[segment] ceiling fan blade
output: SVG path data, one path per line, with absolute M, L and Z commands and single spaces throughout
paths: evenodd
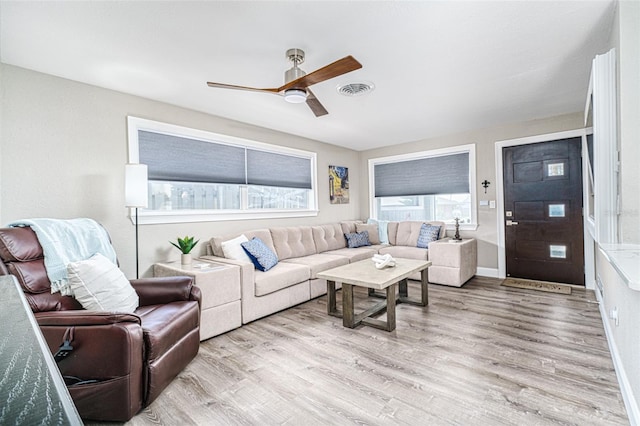
M 320 117 L 328 114 L 328 112 L 316 97 L 311 90 L 307 88 L 307 98 L 306 102 L 316 117 Z
M 299 88 L 303 89 L 313 85 L 361 68 L 363 66 L 355 59 L 350 55 L 326 66 L 288 83 L 277 89 L 279 92 L 291 88 Z
M 207 86 L 215 88 L 222 88 L 239 90 L 250 91 L 265 92 L 277 94 L 280 92 L 280 88 L 255 88 L 251 87 L 234 85 L 218 83 L 211 82 L 207 82 Z

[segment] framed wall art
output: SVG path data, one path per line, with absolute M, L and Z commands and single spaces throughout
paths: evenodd
M 329 166 L 329 180 L 330 204 L 349 204 L 349 187 L 348 168 L 339 166 Z

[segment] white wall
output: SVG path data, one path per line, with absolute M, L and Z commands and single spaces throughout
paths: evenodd
M 618 134 L 621 163 L 620 176 L 621 212 L 619 226 L 621 242 L 626 243 L 640 244 L 640 168 L 638 164 L 640 160 L 640 32 L 637 27 L 640 20 L 640 1 L 620 1 L 618 5 L 617 15 L 611 38 L 611 47 L 615 47 L 617 51 L 619 119 Z M 601 309 L 609 341 L 628 412 L 631 424 L 640 424 L 640 334 L 637 329 L 640 322 L 640 292 L 630 289 L 617 273 L 600 251 L 596 249 L 596 273 L 603 285 L 603 295 Z M 614 309 L 618 310 L 619 320 L 618 324 L 608 318 L 609 313 Z
M 352 197 L 350 204 L 330 205 L 328 198 L 328 165 L 337 165 L 350 167 L 350 189 L 353 194 L 360 192 L 358 152 L 149 100 L 3 64 L 0 82 L 4 90 L 1 106 L 3 110 L 0 150 L 0 198 L 2 205 L 0 212 L 0 226 L 14 220 L 39 217 L 70 218 L 84 216 L 94 218 L 105 226 L 110 233 L 123 270 L 128 277 L 135 277 L 135 250 L 134 229 L 124 205 L 124 165 L 127 161 L 127 116 L 130 115 L 259 141 L 317 152 L 319 207 L 318 217 L 274 220 L 263 220 L 140 226 L 140 275 L 151 276 L 150 266 L 155 262 L 179 259 L 179 252 L 167 242 L 188 233 L 206 241 L 213 236 L 262 227 L 326 223 L 357 218 L 361 210 L 358 197 Z M 205 250 L 202 242 L 194 252 Z
M 495 142 L 500 141 L 576 129 L 583 127 L 583 112 L 519 123 L 439 137 L 377 149 L 362 152 L 360 156 L 360 178 L 362 190 L 360 194 L 361 218 L 369 217 L 368 170 L 367 164 L 369 159 L 412 152 L 416 152 L 467 144 L 476 144 L 476 181 L 477 187 L 475 189 L 479 205 L 480 200 L 496 200 Z M 496 209 L 478 206 L 478 227 L 476 231 L 460 231 L 463 237 L 472 237 L 478 239 L 478 268 L 498 269 L 498 238 Z M 480 183 L 486 179 L 491 182 L 486 194 Z
M 638 356 L 640 352 L 640 333 L 638 333 L 638 326 L 640 318 L 640 292 L 630 289 L 600 250 L 596 250 L 596 268 L 598 277 L 603 284 L 603 293 L 601 303 L 601 311 L 611 351 L 630 420 L 632 425 L 640 424 L 640 364 Z M 614 309 L 618 314 L 618 324 L 608 317 Z

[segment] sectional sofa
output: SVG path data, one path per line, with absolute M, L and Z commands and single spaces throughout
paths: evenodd
M 423 221 L 388 222 L 386 235 L 380 235 L 378 225 L 366 224 L 361 221 L 345 221 L 340 223 L 314 226 L 281 227 L 252 230 L 241 233 L 249 240 L 258 237 L 278 258 L 278 263 L 266 272 L 258 270 L 251 261 L 230 254 L 229 246 L 240 234 L 211 238 L 207 247 L 207 255 L 201 257 L 203 260 L 236 265 L 240 268 L 242 319 L 243 324 L 320 296 L 326 293 L 326 281 L 316 277 L 319 272 L 349 263 L 371 258 L 375 253 L 390 254 L 394 257 L 431 260 L 433 265 L 429 268 L 430 282 L 432 273 L 443 278 L 442 284 L 460 286 L 475 274 L 477 263 L 476 240 L 468 240 L 463 243 L 449 244 L 445 238 L 445 227 L 443 222 L 425 222 L 440 227 L 439 241 L 430 243 L 430 249 L 418 248 L 417 243 Z M 371 245 L 349 249 L 345 235 L 365 231 L 371 236 Z M 441 252 L 450 258 L 446 259 L 431 252 Z M 437 250 L 432 250 L 435 244 L 441 244 Z M 389 243 L 381 243 L 380 236 Z M 421 279 L 417 276 L 410 278 Z

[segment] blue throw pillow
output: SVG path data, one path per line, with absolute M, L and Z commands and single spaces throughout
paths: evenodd
M 429 224 L 423 223 L 420 229 L 420 233 L 418 238 L 417 247 L 420 248 L 428 248 L 429 243 L 437 240 L 440 232 L 440 226 L 431 225 Z
M 241 243 L 241 245 L 257 269 L 265 272 L 274 267 L 278 262 L 278 257 L 263 241 L 256 237 L 255 236 L 252 240 Z
M 369 240 L 369 236 L 368 231 L 363 231 L 359 233 L 346 233 L 344 234 L 348 244 L 348 248 L 355 248 L 363 246 L 370 246 L 371 244 Z

